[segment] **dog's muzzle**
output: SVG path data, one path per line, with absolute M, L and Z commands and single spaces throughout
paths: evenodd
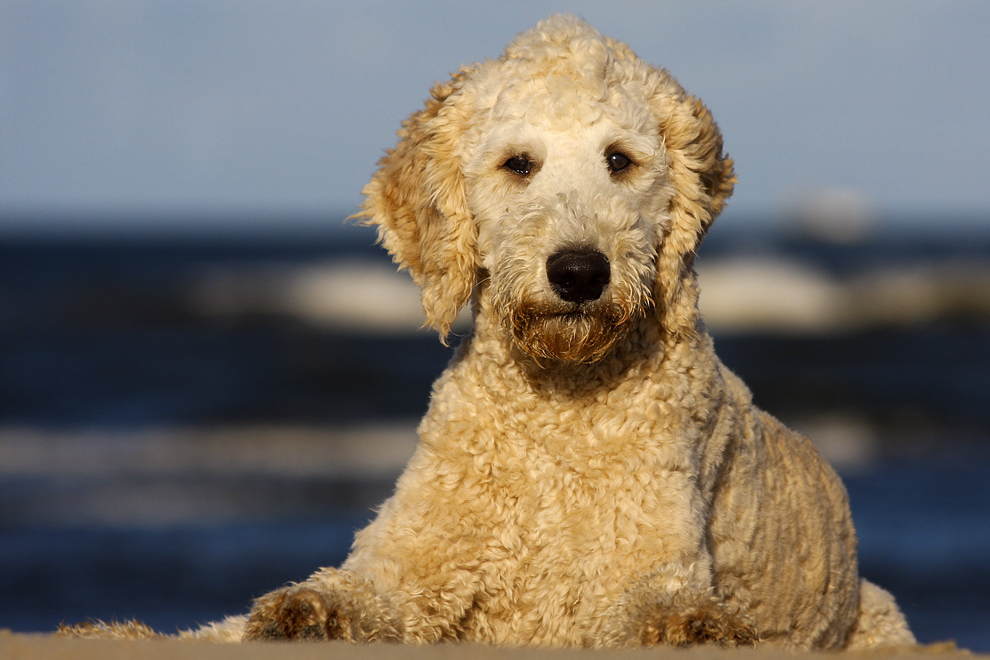
M 519 346 L 528 354 L 538 359 L 548 359 L 562 362 L 589 363 L 599 360 L 618 342 L 623 338 L 633 317 L 631 312 L 614 299 L 615 292 L 609 292 L 612 279 L 612 268 L 606 255 L 593 247 L 577 246 L 559 250 L 548 257 L 545 266 L 547 280 L 554 298 L 535 296 L 505 307 L 504 322 Z

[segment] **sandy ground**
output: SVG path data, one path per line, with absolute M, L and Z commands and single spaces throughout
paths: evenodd
M 148 660 L 192 658 L 207 660 L 271 660 L 290 658 L 294 660 L 323 659 L 330 657 L 346 660 L 536 660 L 564 660 L 620 658 L 626 660 L 668 658 L 672 660 L 781 660 L 799 658 L 831 658 L 833 654 L 816 653 L 794 654 L 773 650 L 724 650 L 716 648 L 696 648 L 688 650 L 658 649 L 619 651 L 508 649 L 467 645 L 443 645 L 428 647 L 418 647 L 391 645 L 362 645 L 306 643 L 284 644 L 256 643 L 240 645 L 228 645 L 178 641 L 113 641 L 66 639 L 32 635 L 22 635 L 0 630 L 0 658 L 7 660 L 35 659 L 110 660 Z M 950 643 L 923 647 L 890 649 L 881 652 L 848 654 L 854 658 L 928 658 L 935 656 L 942 658 L 990 658 L 986 655 L 976 655 L 957 649 Z

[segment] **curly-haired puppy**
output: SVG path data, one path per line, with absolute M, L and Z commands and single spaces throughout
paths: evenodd
M 915 641 L 890 594 L 858 577 L 855 536 L 844 487 L 808 441 L 752 405 L 749 390 L 716 357 L 698 312 L 698 285 L 691 261 L 701 239 L 733 190 L 734 171 L 710 112 L 666 72 L 644 63 L 629 48 L 570 16 L 554 16 L 517 38 L 499 59 L 467 67 L 434 88 L 425 108 L 409 117 L 367 188 L 363 214 L 394 258 L 419 283 L 428 323 L 446 337 L 459 310 L 471 303 L 475 326 L 434 388 L 431 405 L 419 429 L 420 444 L 378 518 L 359 534 L 347 562 L 258 599 L 251 612 L 189 635 L 209 638 L 381 640 L 426 643 L 455 640 L 511 645 L 595 647 L 707 643 L 838 649 Z

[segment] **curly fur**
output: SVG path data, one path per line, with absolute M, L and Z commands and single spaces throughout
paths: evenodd
M 666 73 L 643 62 L 629 48 L 570 16 L 554 16 L 515 39 L 499 59 L 467 67 L 434 88 L 426 106 L 408 119 L 367 187 L 363 213 L 395 260 L 420 285 L 427 322 L 446 339 L 458 310 L 471 302 L 475 326 L 436 385 L 419 433 L 421 442 L 378 518 L 358 534 L 351 555 L 340 569 L 322 569 L 306 582 L 278 590 L 257 600 L 247 623 L 237 618 L 194 634 L 210 638 L 291 639 L 387 640 L 420 643 L 459 640 L 508 645 L 614 647 L 666 644 L 776 645 L 788 648 L 838 649 L 915 641 L 890 594 L 858 578 L 855 535 L 843 485 L 808 442 L 753 406 L 748 390 L 717 358 L 697 311 L 698 285 L 691 263 L 699 243 L 731 193 L 736 178 L 709 110 Z M 548 273 L 552 256 L 593 251 L 607 266 L 607 284 L 589 296 L 565 296 Z

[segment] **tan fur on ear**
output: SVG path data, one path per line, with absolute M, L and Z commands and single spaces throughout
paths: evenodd
M 655 296 L 657 312 L 667 332 L 681 336 L 695 332 L 698 322 L 698 286 L 692 263 L 699 243 L 715 218 L 722 210 L 736 183 L 732 160 L 723 154 L 722 136 L 710 113 L 700 100 L 687 94 L 666 71 L 660 71 L 657 90 L 652 99 L 654 112 L 658 119 L 667 157 L 668 174 L 673 188 L 673 194 L 669 206 L 671 224 L 658 250 L 657 277 Z
M 416 283 L 421 287 L 426 324 L 437 330 L 445 341 L 459 310 L 468 303 L 477 277 L 478 262 L 476 253 L 477 229 L 468 210 L 457 148 L 471 111 L 470 103 L 459 94 L 465 80 L 475 69 L 460 70 L 449 82 L 435 85 L 425 107 L 408 118 L 398 132 L 401 141 L 378 162 L 379 169 L 362 191 L 366 198 L 358 217 L 365 218 L 366 224 L 378 226 L 379 238 L 400 268 L 408 269 Z

